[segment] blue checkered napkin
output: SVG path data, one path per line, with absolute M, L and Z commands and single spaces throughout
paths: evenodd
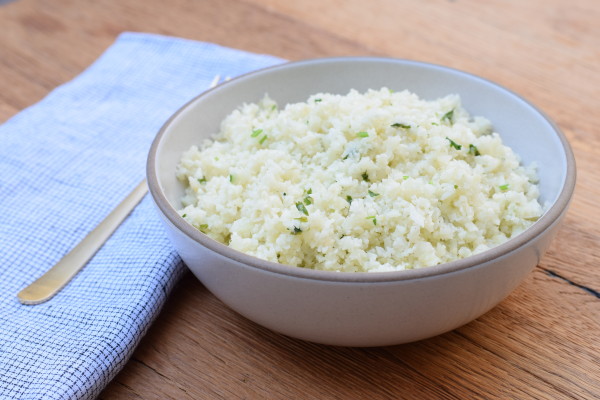
M 215 75 L 232 76 L 281 62 L 274 57 L 251 54 L 210 44 L 146 34 L 124 33 L 93 65 L 74 80 L 58 88 L 37 104 L 21 112 L 0 127 L 0 399 L 67 399 L 94 398 L 124 364 L 158 312 L 183 269 L 183 264 L 170 245 L 147 196 L 84 269 L 74 280 L 49 302 L 34 306 L 20 305 L 15 294 L 47 270 L 71 249 L 125 197 L 144 176 L 148 148 L 158 129 L 176 109 L 209 86 Z

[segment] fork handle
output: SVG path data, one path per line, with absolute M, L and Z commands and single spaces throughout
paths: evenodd
M 22 304 L 31 305 L 43 303 L 51 298 L 63 288 L 88 262 L 147 193 L 148 189 L 146 181 L 142 180 L 132 192 L 98 225 L 75 247 L 56 264 L 39 278 L 17 294 L 18 299 Z

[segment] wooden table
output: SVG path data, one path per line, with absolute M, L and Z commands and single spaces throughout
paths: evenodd
M 488 314 L 455 331 L 418 343 L 382 348 L 335 348 L 303 342 L 275 334 L 230 311 L 188 273 L 176 288 L 166 306 L 125 367 L 99 397 L 105 399 L 293 398 L 312 399 L 408 398 L 417 399 L 517 398 L 580 399 L 600 398 L 600 70 L 600 3 L 596 0 L 514 0 L 498 1 L 456 0 L 372 0 L 330 1 L 240 0 L 164 1 L 108 0 L 88 1 L 62 0 L 16 0 L 0 7 L 0 122 L 44 97 L 51 89 L 81 73 L 123 31 L 145 31 L 190 38 L 293 59 L 339 55 L 381 55 L 426 61 L 458 68 L 491 79 L 521 94 L 548 113 L 562 128 L 573 146 L 579 170 L 576 193 L 564 224 L 541 263 L 517 290 Z

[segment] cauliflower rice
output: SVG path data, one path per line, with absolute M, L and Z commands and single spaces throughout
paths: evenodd
M 281 109 L 268 96 L 256 104 L 245 104 L 222 121 L 221 131 L 199 148 L 194 146 L 184 153 L 176 174 L 187 186 L 180 215 L 199 230 L 234 249 L 274 262 L 313 269 L 349 272 L 379 272 L 427 267 L 476 254 L 504 242 L 530 226 L 542 213 L 534 168 L 521 166 L 518 156 L 502 142 L 489 121 L 481 117 L 472 118 L 461 105 L 459 95 L 450 95 L 431 102 L 407 91 L 396 92 L 384 88 L 363 93 L 352 90 L 348 95 L 316 94 L 303 103 L 290 104 Z

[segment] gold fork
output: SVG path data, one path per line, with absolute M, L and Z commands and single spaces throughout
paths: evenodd
M 125 199 L 81 241 L 68 253 L 44 274 L 17 294 L 18 299 L 22 304 L 33 305 L 42 303 L 50 299 L 64 287 L 88 262 L 147 193 L 148 189 L 145 178 L 136 187 Z M 220 81 L 220 75 L 216 75 L 212 81 L 209 88 L 214 88 Z M 225 80 L 229 80 L 228 76 Z

